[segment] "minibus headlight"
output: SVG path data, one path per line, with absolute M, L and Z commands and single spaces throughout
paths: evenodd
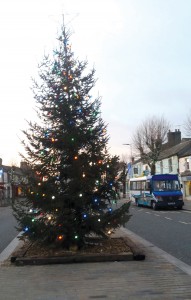
M 160 196 L 156 196 L 156 200 L 159 201 L 163 201 L 162 197 Z

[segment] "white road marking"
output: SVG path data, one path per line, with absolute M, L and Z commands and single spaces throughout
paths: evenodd
M 166 217 L 165 216 L 166 219 L 171 220 L 173 219 Z
M 190 222 L 178 221 L 179 223 L 189 225 L 187 224 L 191 224 Z

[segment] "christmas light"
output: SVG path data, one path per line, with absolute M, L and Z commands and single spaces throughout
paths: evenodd
M 39 113 L 40 119 L 40 124 L 32 124 L 29 141 L 26 145 L 29 153 L 29 159 L 31 168 L 34 172 L 35 183 L 29 181 L 29 186 L 33 186 L 34 192 L 30 191 L 29 208 L 38 207 L 37 214 L 33 209 L 29 215 L 29 228 L 24 224 L 25 220 L 24 215 L 20 223 L 28 239 L 47 241 L 53 243 L 63 243 L 63 238 L 69 248 L 77 245 L 79 239 L 83 246 L 84 238 L 93 232 L 104 231 L 108 234 L 111 234 L 114 216 L 117 221 L 121 215 L 113 209 L 115 205 L 107 205 L 107 199 L 101 198 L 102 185 L 110 190 L 109 179 L 114 178 L 115 161 L 108 162 L 111 155 L 107 155 L 106 125 L 101 119 L 100 104 L 99 99 L 92 100 L 88 94 L 94 83 L 93 73 L 83 74 L 85 65 L 73 59 L 73 55 L 70 51 L 70 47 L 65 29 L 63 29 L 60 47 L 53 54 L 53 62 L 46 57 L 42 65 L 40 83 L 35 82 L 35 98 L 42 109 Z M 111 226 L 107 225 L 107 219 L 111 220 Z M 40 170 L 39 174 L 35 173 L 35 169 Z

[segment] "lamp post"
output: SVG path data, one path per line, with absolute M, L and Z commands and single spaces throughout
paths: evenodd
M 132 144 L 128 143 L 122 145 L 126 145 L 130 146 L 131 154 L 131 163 L 133 159 L 132 152 Z
M 0 168 L 0 206 L 2 206 L 2 202 L 4 199 L 4 173 L 2 165 Z
M 125 171 L 124 176 L 125 174 L 123 186 L 124 193 L 124 197 L 128 196 L 127 195 L 127 189 L 128 191 L 127 184 L 127 164 L 126 166 L 126 170 L 123 171 Z M 122 145 L 125 145 L 130 146 L 131 155 L 130 159 L 131 167 L 132 167 L 133 158 L 132 153 L 132 144 L 128 143 L 126 143 Z M 129 184 L 128 185 L 129 187 Z

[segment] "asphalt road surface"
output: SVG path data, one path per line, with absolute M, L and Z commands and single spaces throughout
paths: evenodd
M 137 207 L 132 202 L 130 212 L 132 216 L 130 220 L 125 227 L 140 236 L 163 250 L 179 259 L 187 264 L 191 265 L 191 211 L 177 210 L 153 210 L 149 208 Z
M 9 205 L 8 207 L 0 207 L 0 254 L 9 244 L 18 234 L 17 229 L 16 231 L 15 227 L 17 224 L 17 223 L 12 213 L 12 209 Z

